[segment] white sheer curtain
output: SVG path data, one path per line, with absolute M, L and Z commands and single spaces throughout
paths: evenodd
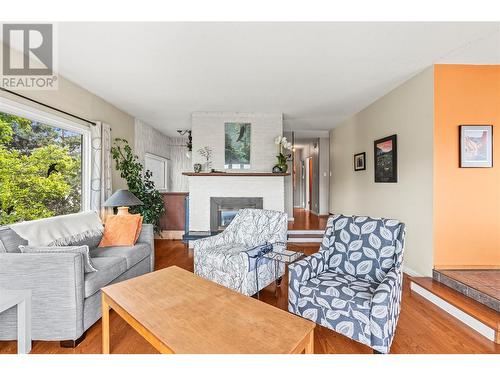
M 103 207 L 104 202 L 108 199 L 112 192 L 112 183 L 111 170 L 112 166 L 111 155 L 111 126 L 96 120 L 96 125 L 91 127 L 91 195 L 90 199 L 91 203 L 91 210 L 96 211 L 104 221 L 106 216 L 112 212 L 110 208 Z

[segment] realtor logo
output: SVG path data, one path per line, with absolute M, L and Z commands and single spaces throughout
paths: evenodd
M 3 46 L 1 86 L 5 88 L 31 90 L 36 89 L 40 90 L 57 89 L 57 76 L 54 75 L 54 64 L 55 60 L 54 45 L 54 29 L 52 24 L 2 24 L 2 34 Z

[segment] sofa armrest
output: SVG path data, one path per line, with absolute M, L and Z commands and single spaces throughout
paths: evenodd
M 392 342 L 400 312 L 402 291 L 403 274 L 401 266 L 394 266 L 386 275 L 382 282 L 378 286 L 373 294 L 372 299 L 370 314 L 371 346 L 375 349 L 383 353 L 388 352 Z
M 137 243 L 146 243 L 150 245 L 151 249 L 151 253 L 150 258 L 151 262 L 150 267 L 150 271 L 152 272 L 154 271 L 155 259 L 155 255 L 154 232 L 154 226 L 151 224 L 142 224 L 141 232 L 137 241 Z
M 300 260 L 288 265 L 289 273 L 289 311 L 293 313 L 298 313 L 297 308 L 298 298 L 300 294 L 299 291 L 300 286 L 312 278 L 313 278 L 324 271 L 326 267 L 324 252 L 318 252 Z
M 83 322 L 84 288 L 84 266 L 82 254 L 64 253 L 53 254 L 47 253 L 39 254 L 4 253 L 0 255 L 0 288 L 15 290 L 20 289 L 32 290 L 32 338 L 39 340 L 73 340 L 78 338 L 84 333 Z M 14 312 L 8 310 L 0 315 L 0 339 L 15 339 L 17 323 Z

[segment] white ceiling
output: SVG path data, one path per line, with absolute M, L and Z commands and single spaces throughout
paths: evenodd
M 58 30 L 59 71 L 62 75 L 167 134 L 176 135 L 175 129 L 191 128 L 190 113 L 197 111 L 279 112 L 284 114 L 286 130 L 329 130 L 420 71 L 434 63 L 500 64 L 500 23 L 60 23 Z

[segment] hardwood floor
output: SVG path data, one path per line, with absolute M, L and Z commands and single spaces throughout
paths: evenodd
M 288 229 L 297 230 L 310 230 L 325 229 L 328 216 L 319 216 L 312 213 L 303 209 L 295 208 L 293 209 L 294 215 L 294 221 L 290 221 L 288 225 Z
M 390 353 L 417 353 L 421 354 L 442 353 L 500 353 L 500 346 L 488 340 L 415 293 L 411 293 L 409 286 L 409 280 L 405 277 L 402 307 L 395 338 Z M 110 340 L 112 353 L 157 353 L 154 349 L 115 313 L 111 310 L 110 319 Z M 315 353 L 372 353 L 371 349 L 325 328 L 318 326 L 315 330 Z M 157 269 L 175 265 L 193 271 L 193 253 L 180 241 L 156 240 L 156 265 Z M 90 328 L 84 341 L 75 349 L 60 348 L 58 342 L 48 342 L 34 341 L 32 353 L 52 354 L 57 353 L 75 354 L 80 353 L 96 354 L 101 352 L 101 320 Z M 287 309 L 287 279 L 286 276 L 275 298 L 274 285 L 270 286 L 261 293 L 261 299 L 265 302 L 285 310 Z M 0 353 L 16 353 L 16 341 L 0 342 Z M 290 244 L 290 248 L 300 249 L 308 254 L 316 252 L 317 246 L 304 246 L 300 244 Z

